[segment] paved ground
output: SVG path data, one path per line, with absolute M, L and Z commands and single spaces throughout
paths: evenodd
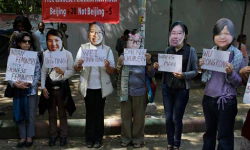
M 84 138 L 70 138 L 67 146 L 62 148 L 63 147 L 58 146 L 59 144 L 59 139 L 57 142 L 55 147 L 49 147 L 47 143 L 48 143 L 47 139 L 35 139 L 34 142 L 35 142 L 33 147 L 26 149 L 43 150 L 45 149 L 50 150 L 59 150 L 63 149 L 70 150 L 91 150 L 85 146 L 85 143 Z M 201 150 L 202 148 L 202 137 L 203 133 L 184 133 L 182 137 L 182 145 L 181 150 Z M 162 150 L 166 149 L 167 144 L 166 143 L 166 136 L 164 135 L 146 135 L 145 140 L 145 145 L 141 148 L 139 149 L 144 150 Z M 119 136 L 105 136 L 103 141 L 103 145 L 104 146 L 99 149 L 108 150 L 130 150 L 134 149 L 130 144 L 130 146 L 126 148 L 122 148 L 120 145 L 119 140 Z M 0 149 L 3 150 L 9 150 L 18 149 L 16 148 L 17 140 L 15 139 L 7 139 L 5 140 L 0 140 Z M 235 146 L 234 150 L 240 150 L 241 137 L 238 135 L 240 135 L 240 131 L 235 131 Z

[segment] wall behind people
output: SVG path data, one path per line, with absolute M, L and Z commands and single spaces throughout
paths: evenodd
M 216 0 L 178 0 L 173 2 L 173 21 L 180 20 L 187 25 L 189 30 L 188 41 L 193 47 L 195 47 L 198 53 L 202 53 L 202 48 L 211 48 L 214 44 L 212 39 L 211 41 L 212 33 L 211 29 L 217 20 L 224 17 L 232 20 L 235 26 L 235 33 L 237 36 L 240 32 L 242 17 L 244 6 L 244 1 L 228 0 L 222 0 L 224 1 Z M 147 3 L 146 30 L 146 36 L 145 47 L 150 51 L 163 51 L 167 46 L 169 23 L 169 8 L 170 0 L 158 1 L 152 0 L 148 0 Z M 106 32 L 105 39 L 105 43 L 110 46 L 114 53 L 115 61 L 117 58 L 117 52 L 115 51 L 116 39 L 121 36 L 126 28 L 130 30 L 135 29 L 139 25 L 138 6 L 138 1 L 120 1 L 120 24 L 104 24 Z M 72 53 L 73 56 L 75 56 L 79 47 L 79 44 L 87 42 L 87 29 L 88 25 L 87 23 L 81 24 L 77 24 L 67 23 L 68 27 L 67 32 L 70 38 L 68 40 L 68 48 Z M 250 36 L 250 18 L 249 20 L 250 9 L 247 9 L 244 32 L 248 36 Z M 246 47 L 250 47 L 250 42 L 248 42 Z M 248 8 L 250 8 L 250 3 L 248 3 Z

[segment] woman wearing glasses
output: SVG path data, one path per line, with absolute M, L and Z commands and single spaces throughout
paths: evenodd
M 17 145 L 18 149 L 24 146 L 29 147 L 33 145 L 33 139 L 32 139 L 35 135 L 35 119 L 37 107 L 37 83 L 40 77 L 40 65 L 38 57 L 37 57 L 36 61 L 34 74 L 34 78 L 32 83 L 29 83 L 20 81 L 12 82 L 14 81 L 9 81 L 10 85 L 14 88 L 15 92 L 13 99 L 14 121 L 17 123 L 19 131 L 20 136 L 20 140 Z M 16 35 L 15 41 L 16 45 L 16 47 L 15 48 L 29 51 L 31 47 L 32 42 L 32 36 L 27 32 L 21 32 Z
M 144 143 L 144 133 L 145 113 L 146 107 L 148 102 L 146 96 L 146 74 L 150 77 L 154 77 L 154 69 L 151 63 L 151 55 L 148 53 L 146 53 L 146 60 L 147 66 L 140 66 L 124 65 L 123 63 L 124 57 L 123 53 L 118 59 L 116 70 L 119 75 L 118 82 L 118 87 L 117 85 L 118 90 L 121 108 L 121 117 L 122 121 L 121 130 L 121 147 L 127 147 L 131 142 L 135 148 L 140 148 Z M 128 40 L 126 43 L 125 48 L 133 49 L 139 49 L 141 45 L 142 38 L 139 32 L 134 34 L 130 33 L 128 35 Z
M 114 58 L 112 50 L 108 46 L 104 45 L 104 37 L 105 33 L 103 25 L 97 22 L 89 23 L 88 38 L 90 42 L 85 44 L 82 44 L 78 51 L 76 58 L 75 66 L 74 67 L 75 71 L 80 71 L 80 80 L 79 91 L 84 97 L 86 109 L 86 121 L 85 136 L 86 144 L 88 148 L 98 148 L 102 146 L 102 141 L 104 133 L 104 110 L 106 97 L 112 93 L 113 89 L 110 77 L 110 74 L 113 74 L 115 70 L 115 65 Z M 94 67 L 96 66 L 88 67 L 83 67 L 84 61 L 82 57 L 84 49 L 101 49 L 106 51 L 106 58 L 104 61 L 104 67 Z

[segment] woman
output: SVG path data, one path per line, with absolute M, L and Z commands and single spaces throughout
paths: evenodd
M 189 98 L 190 81 L 198 74 L 197 68 L 197 54 L 194 48 L 190 46 L 184 41 L 186 33 L 184 24 L 180 22 L 174 22 L 170 28 L 169 39 L 170 46 L 165 51 L 166 54 L 182 55 L 182 72 L 164 72 L 163 75 L 162 91 L 164 108 L 165 112 L 166 120 L 166 125 L 168 145 L 168 150 L 178 150 L 181 145 L 181 138 L 183 126 L 183 122 L 182 121 L 186 106 L 188 102 Z M 154 66 L 157 70 L 159 68 L 159 64 L 154 62 Z
M 242 54 L 236 47 L 232 46 L 232 43 L 234 35 L 234 26 L 230 19 L 223 18 L 217 21 L 213 29 L 213 39 L 216 46 L 211 50 L 218 51 L 225 51 L 230 52 L 229 60 L 226 66 L 225 73 L 215 71 L 207 70 L 203 70 L 202 78 L 202 82 L 206 83 L 202 105 L 205 119 L 206 127 L 206 131 L 203 137 L 204 144 L 203 145 L 203 150 L 215 150 L 216 144 L 216 136 L 218 140 L 218 150 L 234 150 L 234 128 L 235 118 L 237 114 L 237 87 L 242 85 L 242 80 L 239 73 L 239 70 L 244 67 L 244 60 Z M 199 61 L 199 68 L 203 65 L 204 62 L 201 58 Z
M 249 150 L 250 148 L 250 110 L 249 108 L 246 119 L 242 128 L 242 129 L 241 136 L 242 134 L 241 149 L 239 150 Z M 244 84 L 248 86 L 247 83 L 248 85 L 248 80 L 250 72 L 250 66 L 247 66 L 245 67 L 240 70 L 240 74 L 242 78 Z
M 28 18 L 24 16 L 20 15 L 21 16 L 17 16 L 14 21 L 13 26 L 14 31 L 10 39 L 10 42 L 9 49 L 15 47 L 16 47 L 15 39 L 14 41 L 16 35 L 21 32 L 24 31 L 28 32 L 31 36 L 31 38 L 33 42 L 32 44 L 31 42 L 31 47 L 30 49 L 38 52 L 42 51 L 40 49 L 40 44 L 39 40 L 35 34 L 31 32 L 32 26 Z
M 58 133 L 57 132 L 57 113 L 60 121 L 60 146 L 65 146 L 67 143 L 68 130 L 66 109 L 71 117 L 76 108 L 74 102 L 72 98 L 68 80 L 74 73 L 73 66 L 74 64 L 72 54 L 67 50 L 62 47 L 62 35 L 59 30 L 52 29 L 48 31 L 46 38 L 48 50 L 44 51 L 44 57 L 48 53 L 55 51 L 60 51 L 66 55 L 67 63 L 67 67 L 62 67 L 46 68 L 44 64 L 42 67 L 41 78 L 41 86 L 42 92 L 39 107 L 40 114 L 44 113 L 46 109 L 48 109 L 49 117 L 49 134 L 50 138 L 49 142 L 49 146 L 55 146 L 56 141 Z
M 147 66 L 133 66 L 123 65 L 123 58 L 124 58 L 123 54 L 119 57 L 116 69 L 120 76 L 118 86 L 119 93 L 121 104 L 121 117 L 122 121 L 121 130 L 121 146 L 124 147 L 128 146 L 131 142 L 135 148 L 140 148 L 144 142 L 144 134 L 145 112 L 147 104 L 146 86 L 146 73 L 149 77 L 153 77 L 155 73 L 151 63 L 151 56 L 148 52 L 146 55 L 146 60 Z M 133 35 L 130 33 L 125 47 L 132 49 L 139 49 L 141 44 L 141 37 L 140 33 L 136 33 Z
M 240 35 L 242 34 L 238 35 L 237 40 L 237 44 L 234 46 L 237 48 L 239 48 L 239 43 L 241 43 L 240 51 L 242 52 L 243 58 L 245 62 L 245 66 L 248 66 L 249 58 L 248 56 L 246 44 L 247 40 L 247 36 L 244 34 Z
M 74 69 L 81 72 L 80 76 L 80 80 L 79 91 L 84 97 L 86 109 L 86 120 L 85 137 L 86 143 L 88 148 L 98 148 L 102 146 L 102 141 L 104 133 L 104 110 L 106 97 L 112 93 L 113 89 L 112 84 L 110 78 L 110 74 L 113 74 L 115 70 L 115 65 L 114 58 L 112 50 L 108 46 L 104 45 L 104 40 L 103 38 L 105 34 L 104 28 L 101 24 L 97 22 L 89 23 L 88 38 L 90 42 L 85 44 L 82 44 L 78 51 L 76 58 Z M 84 61 L 82 57 L 82 51 L 85 49 L 101 49 L 106 51 L 106 58 L 104 61 L 104 67 L 94 67 L 96 66 L 88 67 L 83 67 Z
M 31 84 L 26 82 L 19 81 L 13 82 L 14 81 L 9 81 L 10 85 L 14 88 L 15 93 L 13 99 L 14 121 L 17 123 L 21 140 L 18 142 L 17 147 L 20 148 L 24 146 L 29 147 L 33 145 L 33 139 L 32 139 L 35 135 L 35 121 L 37 105 L 37 83 L 40 77 L 40 65 L 38 57 L 37 57 L 34 74 L 34 78 L 32 83 Z M 16 42 L 16 48 L 29 51 L 31 47 L 32 41 L 33 43 L 32 38 L 30 34 L 26 32 L 21 32 L 16 35 L 15 44 Z

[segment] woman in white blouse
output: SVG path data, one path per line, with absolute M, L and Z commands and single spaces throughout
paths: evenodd
M 103 37 L 105 34 L 104 28 L 99 22 L 94 22 L 89 25 L 88 37 L 90 42 L 85 44 L 82 44 L 78 51 L 76 58 L 75 65 L 74 67 L 75 71 L 81 71 L 80 80 L 79 91 L 84 97 L 86 109 L 86 120 L 85 137 L 88 148 L 98 148 L 102 146 L 102 140 L 104 132 L 104 110 L 106 97 L 112 93 L 113 89 L 112 84 L 110 78 L 110 74 L 113 74 L 115 70 L 115 65 L 113 53 L 111 49 L 103 43 Z M 85 49 L 101 49 L 106 51 L 106 58 L 104 62 L 104 67 L 83 67 L 84 62 L 82 52 Z

